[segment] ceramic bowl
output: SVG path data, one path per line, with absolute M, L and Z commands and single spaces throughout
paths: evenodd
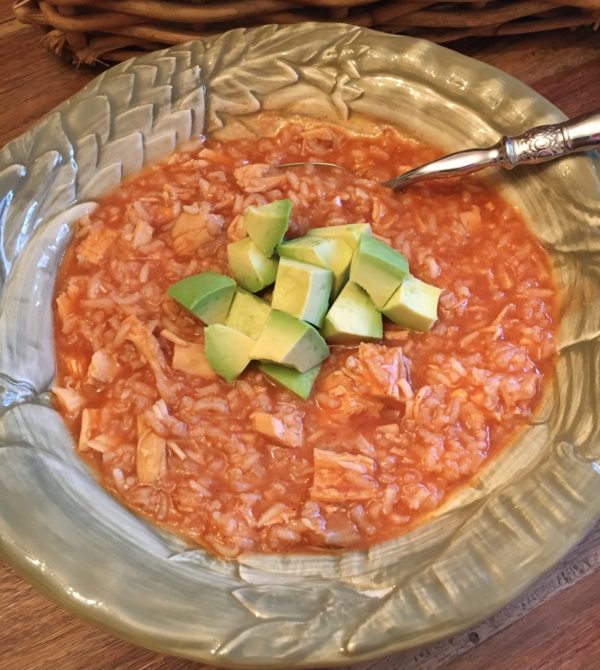
M 598 160 L 582 156 L 489 177 L 519 209 L 552 256 L 563 303 L 558 369 L 532 425 L 419 529 L 368 550 L 321 556 L 246 555 L 233 562 L 221 561 L 158 530 L 128 511 L 101 488 L 76 454 L 70 436 L 47 396 L 55 372 L 51 307 L 55 275 L 74 221 L 94 207 L 96 199 L 147 163 L 165 156 L 192 136 L 212 133 L 259 110 L 306 114 L 343 122 L 361 114 L 388 122 L 448 150 L 491 143 L 502 133 L 517 133 L 529 126 L 564 119 L 559 111 L 529 88 L 496 69 L 425 41 L 382 34 L 342 24 L 310 24 L 243 29 L 140 57 L 110 69 L 0 152 L 0 547 L 5 558 L 33 583 L 75 613 L 145 647 L 219 665 L 289 668 L 347 664 L 427 643 L 458 631 L 497 610 L 565 554 L 600 514 L 599 478 L 600 302 L 600 236 Z

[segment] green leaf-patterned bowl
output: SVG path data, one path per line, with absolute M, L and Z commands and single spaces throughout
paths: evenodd
M 142 646 L 220 665 L 288 668 L 346 664 L 420 645 L 456 632 L 502 606 L 561 557 L 587 531 L 600 512 L 600 452 L 598 399 L 600 383 L 600 231 L 598 159 L 581 156 L 516 173 L 489 176 L 519 209 L 554 260 L 563 306 L 557 371 L 534 423 L 424 525 L 401 537 L 367 550 L 320 556 L 247 555 L 234 562 L 221 561 L 158 530 L 120 506 L 97 482 L 75 453 L 70 436 L 46 397 L 55 371 L 51 307 L 55 275 L 74 221 L 94 207 L 97 198 L 148 162 L 164 156 L 195 134 L 207 134 L 261 109 L 346 121 L 360 114 L 390 122 L 447 150 L 490 143 L 501 134 L 564 118 L 558 110 L 526 86 L 495 69 L 428 42 L 343 25 L 306 23 L 293 26 L 244 29 L 137 58 L 110 69 L 0 153 L 0 548 L 5 557 L 31 581 L 70 610 Z

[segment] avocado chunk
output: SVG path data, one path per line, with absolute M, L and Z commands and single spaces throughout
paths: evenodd
M 307 263 L 331 270 L 333 274 L 333 296 L 337 295 L 347 280 L 352 259 L 352 248 L 342 240 L 333 238 L 324 238 L 306 235 L 280 244 L 277 248 L 280 257 Z
M 257 366 L 263 373 L 272 379 L 290 390 L 301 398 L 305 400 L 309 397 L 314 383 L 318 375 L 320 368 L 320 364 L 302 373 L 294 369 L 273 363 L 261 363 Z
M 279 262 L 272 300 L 272 308 L 286 312 L 297 318 L 313 324 L 319 328 L 328 309 L 333 280 L 333 275 L 330 270 L 282 257 Z
M 200 274 L 190 276 L 179 281 L 169 287 L 168 294 L 171 298 L 187 309 L 206 324 L 225 323 L 236 288 L 236 283 L 232 278 L 215 272 L 205 272 Z
M 255 343 L 252 339 L 242 333 L 222 324 L 214 324 L 206 327 L 204 331 L 205 339 L 205 353 L 207 361 L 213 370 L 230 384 L 247 366 L 251 361 L 250 352 Z
M 429 331 L 437 319 L 437 310 L 439 298 L 442 290 L 426 283 L 409 274 L 386 304 L 382 313 L 395 323 L 404 327 L 420 331 Z
M 244 216 L 244 226 L 249 236 L 263 253 L 268 257 L 272 255 L 276 247 L 283 239 L 288 227 L 292 206 L 291 199 L 282 199 L 257 207 L 249 207 Z
M 275 282 L 278 262 L 274 259 L 268 258 L 252 240 L 250 237 L 228 244 L 227 249 L 228 260 L 232 274 L 242 287 L 251 292 L 257 292 Z
M 305 372 L 317 365 L 328 356 L 329 352 L 327 345 L 317 330 L 312 326 L 284 312 L 272 309 L 263 329 L 250 354 L 253 359 L 272 362 L 294 368 L 300 372 Z
M 348 282 L 335 301 L 326 316 L 322 330 L 323 337 L 330 343 L 349 344 L 367 340 L 380 340 L 383 336 L 382 315 L 376 308 L 369 296 L 361 287 L 352 282 Z
M 241 332 L 254 340 L 259 336 L 271 310 L 271 308 L 267 301 L 244 290 L 238 288 L 233 298 L 227 319 L 225 323 L 229 327 Z
M 330 239 L 340 239 L 350 246 L 353 252 L 357 249 L 361 235 L 371 235 L 372 233 L 370 224 L 366 223 L 356 223 L 350 224 L 335 225 L 310 229 L 306 235 Z
M 381 310 L 408 273 L 408 261 L 402 254 L 383 242 L 371 236 L 363 235 L 360 239 L 358 247 L 353 259 L 350 274 L 350 281 L 354 282 L 366 290 L 376 307 Z

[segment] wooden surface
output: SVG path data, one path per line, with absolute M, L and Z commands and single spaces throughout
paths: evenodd
M 600 637 L 597 632 L 600 610 L 600 523 L 587 538 L 558 565 L 509 606 L 486 621 L 460 635 L 421 650 L 355 666 L 353 670 L 514 670 L 593 670 L 600 667 Z M 20 579 L 8 566 L 0 562 L 0 669 L 5 670 L 59 669 L 64 670 L 210 670 L 206 667 L 183 660 L 165 657 L 119 640 L 60 609 Z M 519 77 L 571 116 L 600 108 L 600 33 L 580 31 L 460 43 L 459 49 Z M 12 20 L 8 0 L 0 0 L 0 146 L 17 136 L 47 112 L 87 83 L 97 72 L 86 68 L 76 70 L 51 56 L 39 46 L 39 35 L 34 28 L 23 27 Z

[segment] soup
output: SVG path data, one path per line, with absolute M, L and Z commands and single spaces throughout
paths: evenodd
M 554 363 L 556 315 L 555 290 L 548 257 L 514 209 L 488 185 L 471 178 L 422 184 L 397 195 L 377 183 L 437 156 L 436 150 L 381 124 L 350 130 L 308 119 L 263 117 L 256 122 L 260 132 L 198 142 L 125 182 L 79 223 L 62 265 L 56 288 L 55 327 L 57 365 L 56 400 L 83 457 L 96 470 L 103 485 L 131 509 L 219 555 L 232 558 L 243 552 L 297 552 L 361 548 L 395 537 L 422 520 L 477 473 L 495 452 L 509 444 L 532 416 Z M 207 270 L 228 273 L 226 245 L 245 236 L 242 221 L 246 209 L 287 197 L 293 204 L 289 237 L 298 237 L 312 228 L 358 222 L 370 222 L 374 235 L 407 256 L 414 276 L 441 289 L 437 323 L 426 333 L 410 331 L 386 321 L 382 341 L 332 346 L 308 399 L 304 401 L 251 366 L 231 385 L 215 374 L 204 356 L 203 324 L 167 296 L 168 287 L 182 278 Z M 272 169 L 273 164 L 317 160 L 341 164 L 348 172 L 323 168 Z

